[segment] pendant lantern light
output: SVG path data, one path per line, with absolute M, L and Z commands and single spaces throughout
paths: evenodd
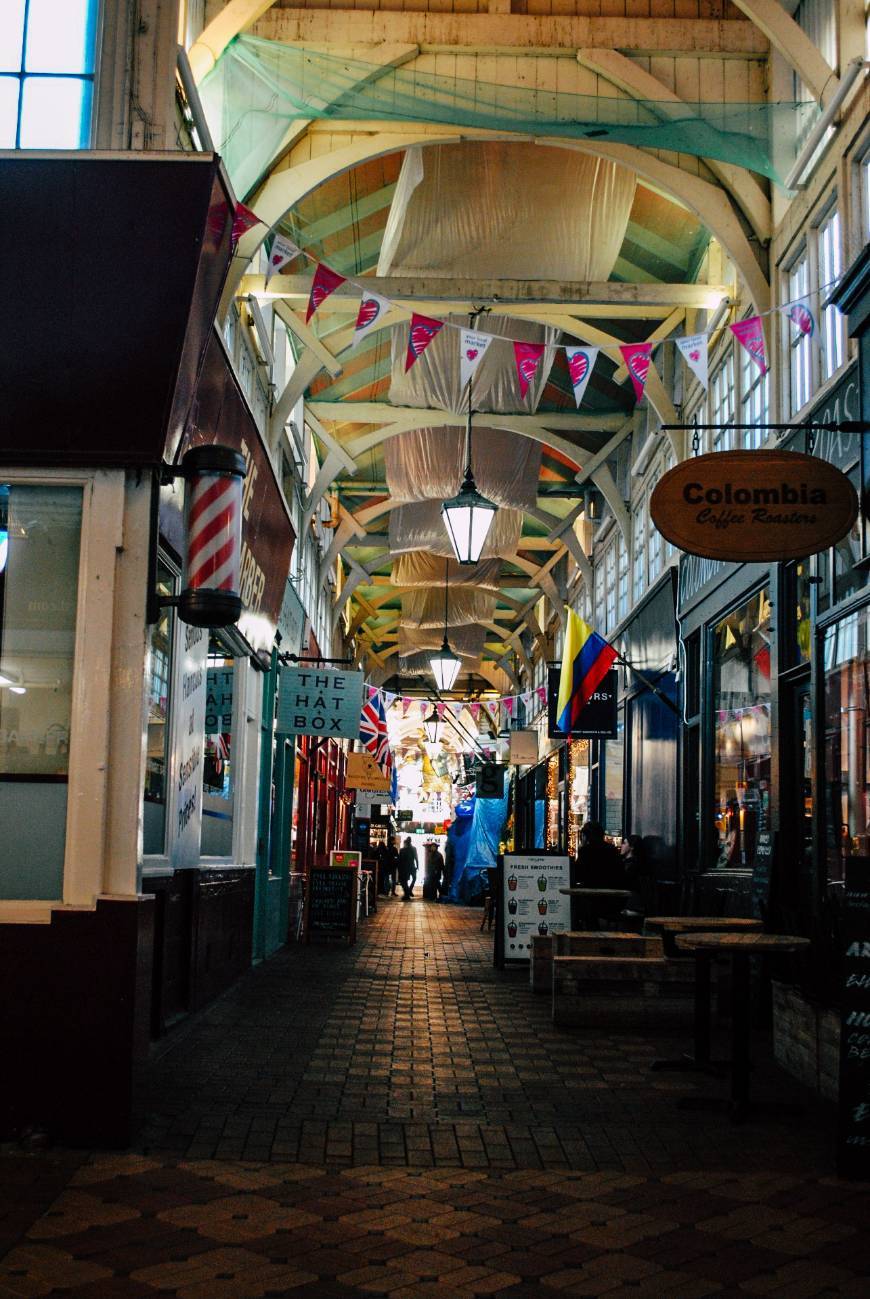
M 423 724 L 427 744 L 434 746 L 438 744 L 441 721 L 434 706 L 433 706 L 430 715 L 424 719 Z
M 450 649 L 447 634 L 449 571 L 449 558 L 445 563 L 445 600 L 444 635 L 441 648 L 430 657 L 430 666 L 439 692 L 451 691 L 461 666 L 461 658 Z
M 468 411 L 466 429 L 466 465 L 464 479 L 457 495 L 443 503 L 441 512 L 454 554 L 460 564 L 470 565 L 478 562 L 491 527 L 498 507 L 477 490 L 471 464 L 472 402 L 472 379 L 468 386 Z

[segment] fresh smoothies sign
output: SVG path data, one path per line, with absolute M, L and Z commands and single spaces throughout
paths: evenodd
M 570 927 L 570 898 L 558 890 L 569 885 L 569 857 L 559 854 L 506 854 L 503 859 L 503 872 L 499 919 L 499 936 L 503 962 L 529 962 L 532 938 L 566 930 Z
M 668 541 L 691 554 L 737 562 L 763 562 L 801 558 L 832 545 L 849 531 L 858 515 L 857 492 L 843 473 L 825 461 L 796 452 L 774 450 L 721 452 L 690 458 L 674 467 L 659 481 L 650 500 L 650 514 L 657 528 Z

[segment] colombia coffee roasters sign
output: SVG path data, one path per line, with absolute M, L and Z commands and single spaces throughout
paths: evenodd
M 833 544 L 847 533 L 858 515 L 857 492 L 845 475 L 828 463 L 801 453 L 774 450 L 718 452 L 688 459 L 669 471 L 658 483 L 649 502 L 652 521 L 666 539 L 688 553 L 735 562 L 774 561 L 805 557 Z

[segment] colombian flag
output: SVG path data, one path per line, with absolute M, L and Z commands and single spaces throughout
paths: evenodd
M 567 625 L 557 704 L 557 728 L 567 734 L 577 723 L 580 712 L 601 683 L 617 657 L 616 650 L 572 611 L 567 609 Z

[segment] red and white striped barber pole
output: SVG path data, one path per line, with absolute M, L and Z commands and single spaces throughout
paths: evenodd
M 219 627 L 234 624 L 243 610 L 239 593 L 243 486 L 246 469 L 244 457 L 232 448 L 214 444 L 194 447 L 181 459 L 185 482 L 185 512 L 187 547 L 183 589 L 178 600 L 179 616 L 183 621 L 196 626 Z

